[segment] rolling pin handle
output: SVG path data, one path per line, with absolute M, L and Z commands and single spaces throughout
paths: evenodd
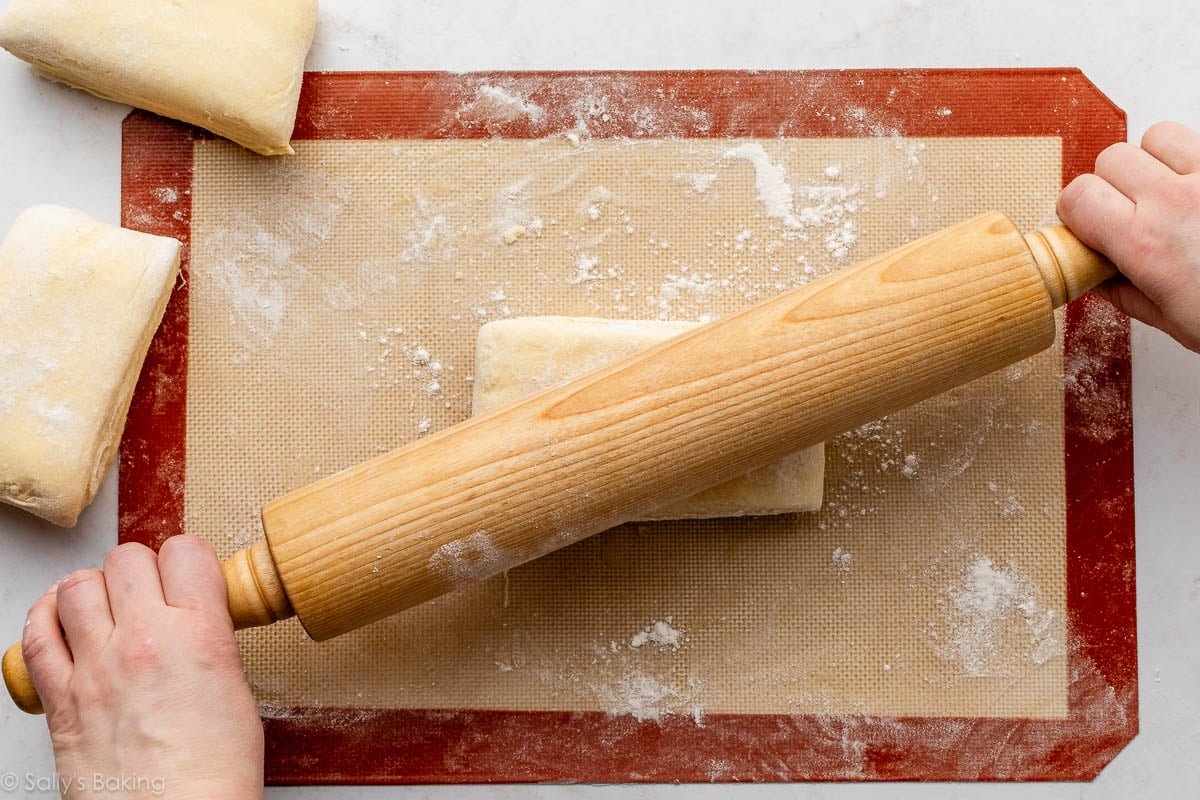
M 1077 298 L 1101 283 L 1117 275 L 1117 270 L 1107 258 L 1083 244 L 1066 226 L 1059 225 L 1041 229 L 1024 237 L 1025 241 L 1046 284 L 1054 308 L 1060 307 Z
M 24 661 L 21 642 L 17 642 L 10 646 L 4 653 L 1 666 L 4 682 L 16 706 L 21 710 L 29 714 L 41 714 L 44 710 L 39 696 Z
M 292 617 L 295 613 L 285 593 L 265 538 L 248 549 L 236 553 L 222 564 L 226 582 L 228 606 L 231 618 L 236 629 L 261 626 Z

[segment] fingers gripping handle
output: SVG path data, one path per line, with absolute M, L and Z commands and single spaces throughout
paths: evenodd
M 294 613 L 283 589 L 266 541 L 262 540 L 252 547 L 235 554 L 222 564 L 227 588 L 228 609 L 235 628 L 241 629 L 269 624 L 293 616 Z M 28 714 L 41 714 L 45 710 L 23 657 L 22 646 L 19 642 L 10 646 L 3 655 L 2 670 L 5 684 L 16 706 Z

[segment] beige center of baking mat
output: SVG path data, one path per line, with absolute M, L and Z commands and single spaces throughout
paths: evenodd
M 260 159 L 218 140 L 195 144 L 187 415 L 187 528 L 212 540 L 223 558 L 261 536 L 256 510 L 278 495 L 469 416 L 474 336 L 482 323 L 509 315 L 559 314 L 696 320 L 715 317 L 988 209 L 1004 210 L 1025 230 L 1049 223 L 1060 182 L 1060 141 L 1047 138 L 776 140 L 586 140 L 560 137 L 529 141 L 307 141 L 292 159 Z M 464 591 L 326 643 L 311 643 L 296 620 L 239 634 L 250 680 L 259 701 L 279 705 L 604 711 L 650 719 L 666 713 L 803 713 L 1064 718 L 1067 710 L 1064 489 L 1061 348 L 829 443 L 824 512 L 812 515 L 624 526 Z

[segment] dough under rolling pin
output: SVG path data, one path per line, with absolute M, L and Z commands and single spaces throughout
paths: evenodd
M 1116 274 L 1114 267 L 1059 225 L 1024 236 L 1006 216 L 992 213 L 969 220 L 692 330 L 625 359 L 422 439 L 279 498 L 263 508 L 264 540 L 224 562 L 231 616 L 238 627 L 264 625 L 296 614 L 312 639 L 329 639 L 626 522 L 657 506 L 698 492 L 1049 348 L 1055 336 L 1054 310 Z M 16 644 L 3 657 L 4 679 L 18 706 L 35 714 L 41 707 Z

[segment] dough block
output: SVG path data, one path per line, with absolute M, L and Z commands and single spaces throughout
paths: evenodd
M 162 317 L 179 269 L 181 245 L 176 240 L 127 230 L 100 222 L 78 211 L 54 206 L 35 206 L 20 215 L 0 246 L 0 500 L 27 510 L 63 527 L 71 527 L 94 496 L 117 451 L 131 397 L 152 337 Z
M 618 360 L 696 327 L 696 322 L 633 321 L 551 316 L 510 319 L 487 323 L 478 334 L 474 380 L 473 413 L 479 415 Z M 823 494 L 824 446 L 818 445 L 793 455 L 769 467 L 762 468 L 646 515 L 645 520 L 681 519 L 808 512 L 820 509 Z
M 266 155 L 292 153 L 290 141 L 297 110 L 305 59 L 315 32 L 318 0 L 34 0 L 13 0 L 0 19 L 0 46 L 32 65 L 40 74 L 97 95 L 191 123 Z

